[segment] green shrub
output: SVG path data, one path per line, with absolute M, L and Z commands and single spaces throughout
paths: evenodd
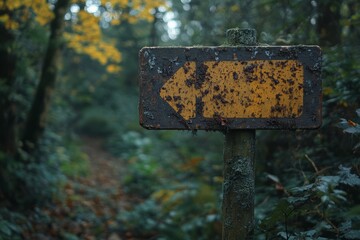
M 6 208 L 0 208 L 0 240 L 18 240 L 23 239 L 21 235 L 23 230 L 24 231 L 27 227 L 27 220 L 25 216 L 16 212 L 10 211 Z
M 116 125 L 116 120 L 113 112 L 100 107 L 91 108 L 84 110 L 83 114 L 79 118 L 78 122 L 76 124 L 76 128 L 80 133 L 93 136 L 101 136 L 103 137 L 111 135 L 115 131 Z
M 56 150 L 60 164 L 60 167 L 63 174 L 70 177 L 84 177 L 88 175 L 90 171 L 90 163 L 87 154 L 82 151 L 80 143 L 76 141 L 68 139 L 64 144 L 64 146 L 59 146 Z
M 54 195 L 58 194 L 57 188 L 59 184 L 64 178 L 59 169 L 58 155 L 56 153 L 56 147 L 61 143 L 61 138 L 57 135 L 50 132 L 46 132 L 45 136 L 39 143 L 39 147 L 31 156 L 21 152 L 21 157 L 14 157 L 12 158 L 4 154 L 0 154 L 0 163 L 1 167 L 0 182 L 2 193 L 9 204 L 16 204 L 22 208 L 27 208 L 27 207 L 48 202 L 52 199 Z

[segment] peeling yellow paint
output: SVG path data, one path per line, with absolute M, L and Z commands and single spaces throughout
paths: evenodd
M 303 66 L 299 61 L 293 60 L 257 60 L 255 61 L 208 61 L 198 66 L 193 62 L 188 62 L 173 75 L 164 85 L 160 91 L 160 96 L 177 112 L 186 120 L 196 117 L 196 97 L 202 100 L 201 108 L 197 110 L 202 112 L 203 117 L 208 118 L 218 117 L 225 118 L 295 118 L 301 116 L 303 109 L 303 87 L 304 77 Z M 196 76 L 197 72 L 201 76 Z
M 210 118 L 217 115 L 226 118 L 292 118 L 301 116 L 303 105 L 303 68 L 299 61 L 292 60 L 274 60 L 270 61 L 223 62 L 206 62 L 208 77 L 201 90 L 209 92 L 201 98 L 204 103 L 203 114 L 204 118 Z
M 183 67 L 180 68 L 164 85 L 160 90 L 160 94 L 161 98 L 165 100 L 170 106 L 186 120 L 188 120 L 195 117 L 196 113 L 196 97 L 197 91 L 193 85 L 196 79 L 195 73 L 196 69 L 196 62 L 186 62 Z

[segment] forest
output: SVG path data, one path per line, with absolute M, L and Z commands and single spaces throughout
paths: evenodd
M 222 239 L 222 206 L 224 133 L 220 131 L 148 130 L 139 126 L 139 50 L 146 46 L 220 46 L 226 43 L 226 30 L 232 28 L 256 28 L 258 43 L 262 45 L 284 46 L 293 45 L 319 45 L 322 50 L 322 124 L 320 128 L 309 130 L 256 130 L 255 182 L 255 225 L 253 239 L 319 240 L 332 239 L 360 239 L 360 2 L 356 0 L 135 0 L 0 0 L 0 240 L 45 239 L 77 240 L 82 239 L 128 240 L 133 239 L 183 240 Z

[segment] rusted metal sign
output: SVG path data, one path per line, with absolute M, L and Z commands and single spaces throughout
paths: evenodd
M 320 77 L 321 63 L 321 52 L 318 46 L 294 46 L 280 47 L 249 46 L 245 47 L 174 47 L 167 48 L 153 47 L 143 48 L 140 52 L 140 101 L 139 105 L 140 123 L 143 127 L 151 129 L 184 129 L 193 130 L 198 129 L 211 130 L 234 129 L 279 129 L 318 128 L 321 123 L 321 81 Z

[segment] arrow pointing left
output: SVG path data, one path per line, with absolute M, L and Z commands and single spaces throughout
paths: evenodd
M 196 117 L 196 98 L 199 94 L 199 90 L 195 89 L 196 75 L 196 62 L 186 62 L 181 68 L 177 70 L 173 76 L 164 84 L 160 91 L 160 95 L 162 99 L 166 101 L 172 108 L 186 120 Z

